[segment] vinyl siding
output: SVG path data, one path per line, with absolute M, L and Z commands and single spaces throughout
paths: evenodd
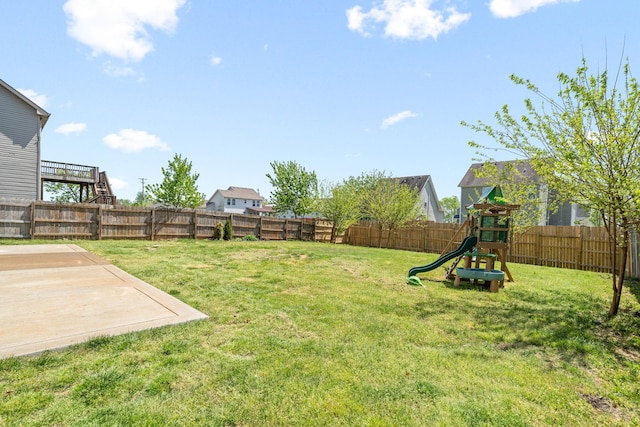
M 0 199 L 11 200 L 17 199 L 24 200 L 36 200 L 38 192 L 38 144 L 40 123 L 36 112 L 32 107 L 4 88 L 0 86 Z

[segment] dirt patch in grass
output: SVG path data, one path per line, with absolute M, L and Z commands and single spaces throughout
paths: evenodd
M 581 393 L 580 396 L 586 401 L 595 409 L 609 414 L 617 418 L 621 419 L 625 419 L 626 417 L 624 413 L 616 404 L 605 397 L 596 395 L 595 394 Z

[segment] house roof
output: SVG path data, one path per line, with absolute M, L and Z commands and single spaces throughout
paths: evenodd
M 259 208 L 257 207 L 249 207 L 245 210 L 249 213 L 253 212 L 256 213 L 262 213 L 271 214 L 276 213 L 276 212 L 272 206 L 264 206 Z
M 504 161 L 494 162 L 494 163 L 499 171 L 503 171 L 507 165 L 513 165 L 519 173 L 517 179 L 526 182 L 540 182 L 540 177 L 539 176 L 532 167 L 529 161 L 525 160 L 520 160 L 516 161 Z M 483 167 L 484 163 L 474 163 L 469 168 L 460 182 L 458 186 L 461 187 L 484 187 L 496 184 L 489 178 L 476 176 L 476 171 L 480 170 Z
M 440 201 L 438 197 L 430 175 L 421 175 L 417 176 L 413 176 L 401 177 L 395 178 L 402 184 L 406 184 L 412 189 L 416 188 L 419 192 L 427 185 L 429 186 L 433 195 L 437 202 L 437 206 L 436 206 L 439 211 L 443 211 Z
M 260 194 L 253 189 L 249 188 L 231 186 L 226 190 L 222 190 L 218 189 L 209 200 L 211 201 L 216 194 L 219 193 L 224 197 L 227 198 L 246 199 L 251 200 L 259 200 L 263 201 L 264 197 L 260 196 Z
M 4 88 L 34 109 L 40 120 L 40 125 L 42 129 L 44 127 L 51 114 L 36 104 L 27 97 L 4 81 L 0 78 L 0 86 Z

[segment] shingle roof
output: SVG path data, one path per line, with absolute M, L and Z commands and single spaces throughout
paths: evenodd
M 540 178 L 527 160 L 521 160 L 517 161 L 503 161 L 495 162 L 496 167 L 500 171 L 504 170 L 506 164 L 513 164 L 518 172 L 520 177 L 523 181 L 534 182 L 539 182 Z M 496 184 L 490 178 L 480 177 L 476 177 L 476 171 L 482 168 L 485 163 L 474 163 L 469 168 L 460 182 L 458 186 L 461 187 L 482 187 Z
M 425 185 L 429 184 L 432 194 L 436 201 L 436 207 L 439 211 L 443 211 L 440 201 L 438 197 L 430 175 L 422 175 L 418 176 L 413 176 L 393 178 L 398 180 L 401 184 L 405 184 L 409 186 L 409 188 L 414 189 L 414 188 L 421 192 Z
M 395 178 L 402 184 L 406 184 L 412 189 L 416 188 L 420 191 L 428 181 L 430 177 L 429 175 L 422 175 L 420 176 L 415 176 L 401 177 Z
M 264 197 L 263 197 L 253 189 L 251 188 L 237 187 L 231 186 L 226 190 L 216 190 L 226 198 L 246 199 L 251 200 L 264 200 Z

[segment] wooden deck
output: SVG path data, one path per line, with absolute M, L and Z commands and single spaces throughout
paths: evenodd
M 68 183 L 77 183 L 94 184 L 99 181 L 99 170 L 97 167 L 41 160 L 41 181 L 48 181 Z

